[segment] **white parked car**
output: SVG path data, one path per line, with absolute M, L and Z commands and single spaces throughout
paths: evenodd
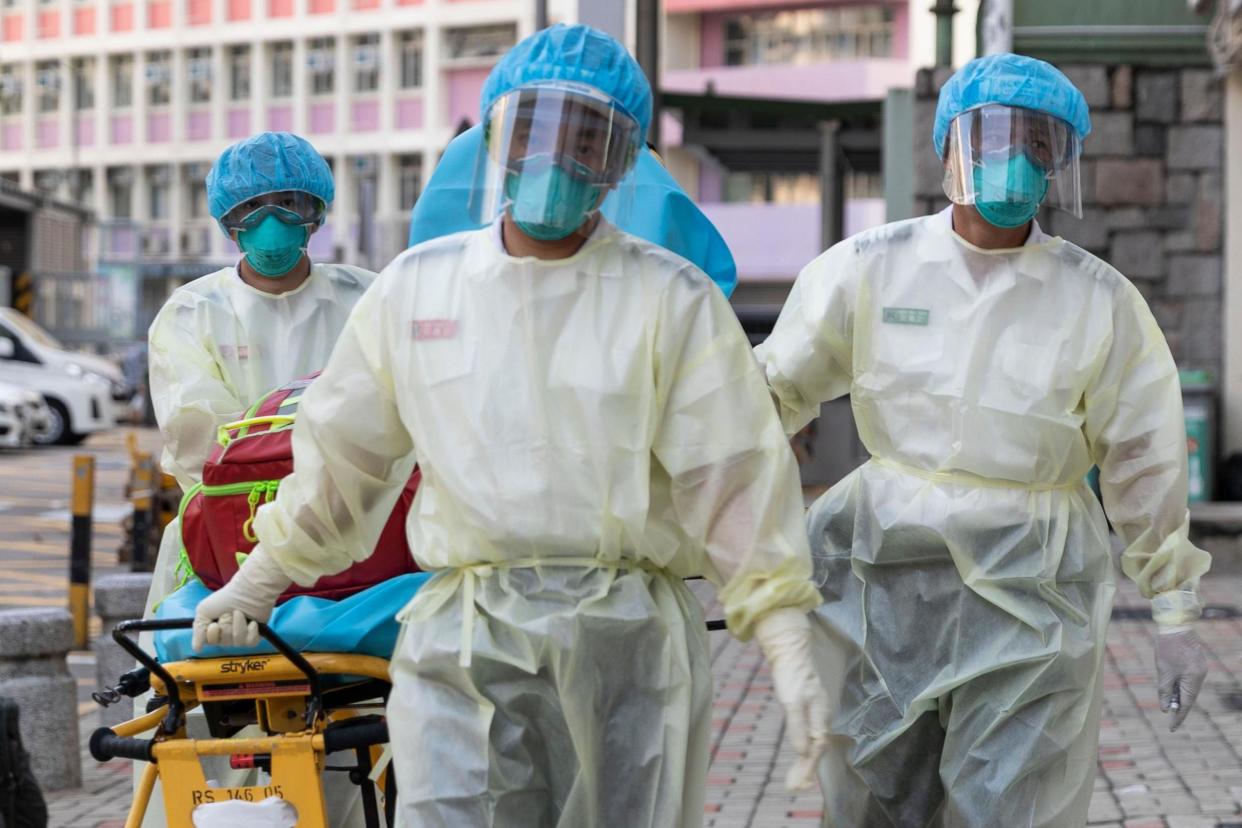
M 119 413 L 125 410 L 133 393 L 116 364 L 98 356 L 70 351 L 28 317 L 11 308 L 0 308 L 0 381 L 38 392 L 46 402 L 48 426 L 34 438 L 39 443 L 77 443 L 91 433 L 115 427 Z
M 29 417 L 29 392 L 24 388 L 0 382 L 0 448 L 20 448 L 29 444 L 33 438 L 28 421 Z

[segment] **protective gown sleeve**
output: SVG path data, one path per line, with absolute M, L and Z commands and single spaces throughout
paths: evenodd
M 1106 514 L 1127 546 L 1121 557 L 1122 570 L 1153 603 L 1153 617 L 1160 624 L 1183 624 L 1198 617 L 1202 608 L 1197 593 L 1199 578 L 1210 568 L 1210 555 L 1189 542 L 1187 447 L 1178 371 L 1164 337 L 1140 293 L 1131 283 L 1123 281 L 1117 290 L 1111 339 L 1085 396 L 1085 432 L 1100 472 L 1100 483 Z
M 774 609 L 785 607 L 808 611 L 821 602 L 811 580 L 811 562 L 804 522 L 801 489 L 795 459 L 779 424 L 760 371 L 745 336 L 724 295 L 685 275 L 673 280 L 664 293 L 655 339 L 658 424 L 652 451 L 671 481 L 671 501 L 676 518 L 693 543 L 707 552 L 706 575 L 718 585 L 728 627 L 739 639 L 748 640 L 757 621 Z
M 184 491 L 201 481 L 202 469 L 215 442 L 219 426 L 239 418 L 247 407 L 224 377 L 217 362 L 195 325 L 194 308 L 173 298 L 157 315 L 149 331 L 149 381 L 152 403 L 164 443 L 161 465 L 165 471 L 174 475 Z
M 806 266 L 798 276 L 771 334 L 755 351 L 779 409 L 782 426 L 787 434 L 794 435 L 817 416 L 823 403 L 847 394 L 852 381 L 853 325 L 859 269 L 852 241 L 847 240 L 836 245 Z
M 275 500 L 259 509 L 253 526 L 261 544 L 293 581 L 308 587 L 322 576 L 334 574 L 370 556 L 415 463 L 413 442 L 399 415 L 388 348 L 399 344 L 385 315 L 381 280 L 365 293 L 353 310 L 322 374 L 311 384 L 299 408 L 292 439 L 295 472 L 283 480 Z

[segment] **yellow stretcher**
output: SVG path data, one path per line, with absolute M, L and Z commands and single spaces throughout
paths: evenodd
M 101 705 L 144 693 L 149 685 L 156 694 L 146 714 L 112 728 L 98 728 L 90 739 L 90 751 L 97 761 L 126 758 L 147 763 L 125 826 L 139 828 L 145 816 L 157 778 L 161 783 L 168 828 L 194 828 L 195 810 L 233 801 L 258 804 L 275 798 L 289 804 L 267 803 L 296 810 L 296 828 L 329 828 L 321 777 L 325 769 L 349 773 L 352 782 L 360 786 L 367 827 L 395 826 L 395 778 L 384 768 L 375 768 L 388 738 L 386 721 L 380 715 L 361 715 L 360 709 L 387 697 L 390 685 L 387 660 L 365 655 L 297 653 L 265 624 L 259 624 L 260 634 L 278 653 L 160 663 L 129 638 L 129 633 L 190 628 L 192 619 L 127 621 L 114 628 L 113 638 L 143 666 L 125 676 L 117 687 L 95 695 Z M 242 787 L 212 787 L 204 774 L 201 758 L 228 755 L 232 768 L 258 768 L 271 777 L 265 784 Z M 212 738 L 191 740 L 186 734 L 185 713 L 202 706 Z M 351 754 L 353 765 L 329 768 L 326 758 L 332 754 Z M 264 733 L 258 738 L 237 738 L 237 732 L 254 724 Z M 154 738 L 138 737 L 156 727 Z M 384 822 L 379 821 L 382 798 Z

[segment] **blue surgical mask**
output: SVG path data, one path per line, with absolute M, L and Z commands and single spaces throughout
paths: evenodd
M 566 238 L 581 227 L 598 204 L 601 191 L 601 186 L 572 175 L 557 165 L 548 165 L 537 170 L 529 169 L 509 174 L 505 182 L 506 195 L 510 202 L 509 209 L 515 223 L 524 234 L 540 241 L 553 241 Z
M 294 268 L 301 259 L 309 237 L 309 229 L 304 225 L 287 224 L 274 215 L 268 215 L 256 228 L 238 231 L 237 241 L 240 248 L 246 255 L 246 260 L 254 271 L 267 278 L 281 278 Z
M 1036 214 L 1049 186 L 1047 177 L 1043 169 L 1030 161 L 1024 154 L 1018 153 L 1004 161 L 986 161 L 974 169 L 975 205 L 979 213 L 990 223 L 998 227 L 1010 229 L 1022 226 L 1031 220 Z

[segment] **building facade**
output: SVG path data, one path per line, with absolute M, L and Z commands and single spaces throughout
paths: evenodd
M 133 296 L 125 339 L 138 337 L 174 286 L 236 260 L 237 251 L 206 213 L 204 175 L 225 145 L 261 130 L 291 130 L 307 136 L 331 163 L 338 197 L 326 225 L 310 241 L 315 257 L 379 268 L 404 247 L 410 208 L 444 145 L 477 118 L 478 94 L 490 67 L 514 42 L 534 30 L 537 2 L 525 0 L 0 0 L 0 177 L 19 188 L 82 206 L 98 219 L 88 250 L 91 266 L 115 283 L 115 297 Z M 912 44 L 912 32 L 929 32 L 935 23 L 923 0 L 664 0 L 661 91 L 668 104 L 660 125 L 669 168 L 717 223 L 733 248 L 743 283 L 781 294 L 823 245 L 818 124 L 837 116 L 836 106 L 868 105 L 861 129 L 874 133 L 887 90 L 912 84 L 916 67 L 932 46 Z M 884 221 L 878 151 L 872 146 L 846 159 L 844 232 Z M 548 0 L 548 20 L 582 20 L 604 26 L 634 45 L 634 0 Z M 956 23 L 974 25 L 968 1 Z
M 495 60 L 534 25 L 528 4 L 485 0 L 0 0 L 0 177 L 21 188 L 87 207 L 97 216 L 97 237 L 91 243 L 93 265 L 118 280 L 132 282 L 136 297 L 133 334 L 138 335 L 173 286 L 236 260 L 236 250 L 207 214 L 204 179 L 211 163 L 229 143 L 263 130 L 290 130 L 308 136 L 333 167 L 338 194 L 327 224 L 310 241 L 313 257 L 379 267 L 404 246 L 409 212 L 430 164 L 462 125 L 476 121 L 480 87 Z

